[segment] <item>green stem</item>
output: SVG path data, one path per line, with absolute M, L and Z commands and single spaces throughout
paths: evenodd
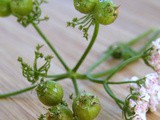
M 132 45 L 133 45 L 147 36 L 153 32 L 153 29 L 149 29 L 149 30 L 143 33 L 137 37 L 128 42 L 127 45 L 131 46 Z
M 150 45 L 152 41 L 153 41 L 159 36 L 160 32 L 159 28 L 158 31 L 157 29 L 154 33 L 144 46 L 145 47 L 142 47 L 139 51 L 139 53 L 141 53 L 145 51 Z
M 42 74 L 38 74 L 41 76 L 47 78 L 55 78 L 64 77 L 68 77 L 69 75 L 69 73 L 65 73 L 63 74 L 50 75 L 46 75 L 48 76 Z
M 58 53 L 57 51 L 51 44 L 47 38 L 36 24 L 33 22 L 32 25 L 38 33 L 43 39 L 53 52 L 62 64 L 67 71 L 69 70 L 69 68 L 66 64 Z
M 106 54 L 103 56 L 95 63 L 89 68 L 87 72 L 89 72 L 87 73 L 91 72 L 99 65 L 105 60 L 105 57 L 107 59 L 113 51 L 109 51 L 109 53 L 107 50 L 107 54 Z M 147 31 L 136 38 L 132 40 L 127 43 L 129 45 L 133 45 L 134 44 L 145 37 L 153 32 L 153 29 L 151 29 Z M 91 75 L 92 77 L 96 78 L 105 76 L 114 71 L 114 68 L 107 70 L 96 73 Z M 151 38 L 151 40 L 149 40 L 150 42 L 148 43 L 147 44 L 144 49 L 146 49 L 146 46 L 154 40 L 152 39 L 155 39 L 157 35 L 157 34 L 156 32 L 153 36 L 153 38 Z M 145 50 L 140 50 L 143 51 Z
M 89 75 L 86 75 L 89 80 L 96 83 L 102 84 L 104 81 L 104 80 L 99 78 L 95 78 L 91 75 L 87 74 Z
M 121 84 L 126 84 L 133 83 L 137 83 L 145 79 L 144 78 L 134 81 L 127 81 L 115 82 L 107 82 L 107 84 L 114 84 L 112 85 Z
M 110 50 L 107 50 L 105 54 L 90 67 L 89 68 L 87 71 L 87 73 L 90 73 L 91 72 L 98 66 L 103 62 L 109 57 L 110 57 L 110 55 L 114 52 Z M 134 39 L 128 42 L 127 45 L 133 45 L 134 44 L 145 37 L 153 32 L 153 29 L 151 29 L 147 31 L 140 35 Z M 107 70 L 102 72 L 101 72 L 91 75 L 95 77 L 100 77 L 106 75 L 112 71 L 113 70 Z
M 88 79 L 87 78 L 86 74 L 75 73 L 75 75 L 74 75 L 76 79 L 84 80 Z
M 93 74 L 89 74 L 93 77 L 96 78 L 103 77 L 109 75 L 109 74 L 114 72 L 117 67 L 117 66 L 113 67 L 113 68 L 107 70 L 101 71 Z M 123 63 L 119 64 L 118 66 L 121 65 Z
M 0 99 L 3 98 L 5 98 L 16 95 L 29 91 L 35 88 L 37 85 L 33 85 L 30 87 L 28 87 L 17 91 L 4 94 L 0 94 Z
M 75 77 L 70 78 L 72 79 L 72 81 L 76 95 L 77 97 L 79 95 L 79 91 L 77 81 Z
M 106 82 L 117 72 L 123 68 L 130 63 L 131 63 L 139 59 L 143 56 L 143 54 L 139 54 L 135 56 L 126 60 L 127 61 L 124 61 L 116 67 L 115 68 L 112 72 L 112 73 L 108 75 L 110 76 L 107 76 L 106 81 Z
M 94 32 L 90 43 L 82 56 L 76 65 L 73 69 L 73 70 L 75 73 L 83 62 L 86 57 L 91 49 L 93 45 L 94 44 L 98 34 L 99 28 L 99 23 L 96 22 L 95 25 Z
M 70 78 L 67 76 L 61 76 L 63 77 L 58 77 L 53 79 L 49 79 L 53 81 L 58 81 L 66 78 Z
M 38 84 L 35 84 L 31 86 L 20 90 L 8 93 L 4 94 L 0 94 L 0 99 L 3 98 L 7 98 L 8 97 L 17 95 L 31 90 L 35 88 L 37 85 Z M 59 77 L 52 79 L 46 81 L 48 81 L 52 80 L 53 81 L 58 81 L 62 79 L 67 78 L 67 76 L 62 76 L 60 77 L 59 75 Z
M 122 84 L 135 83 L 137 83 L 145 79 L 144 78 L 134 81 L 127 81 L 113 82 L 109 82 L 109 81 L 105 83 L 108 84 L 114 84 L 112 85 Z M 91 75 L 89 74 L 85 76 L 87 77 L 85 78 L 87 78 L 91 81 L 96 83 L 103 84 L 103 81 L 104 83 L 105 79 L 98 78 L 95 78 Z
M 160 33 L 160 30 L 156 30 L 152 36 L 144 46 L 139 52 L 139 53 L 143 53 L 145 51 L 152 41 L 156 39 Z M 103 71 L 93 74 L 92 73 L 92 77 L 97 78 L 98 77 L 102 77 L 114 72 L 116 67 L 114 68 L 112 68 L 108 70 Z M 148 30 L 148 32 L 149 32 L 149 31 Z M 146 33 L 147 33 L 147 32 L 146 31 Z
M 123 84 L 134 83 L 138 83 L 135 81 L 123 81 L 121 82 L 107 82 L 107 84 L 114 84 L 112 85 Z
M 34 66 L 34 71 L 37 71 L 37 55 L 35 55 Z M 36 53 L 35 52 L 35 54 L 36 54 Z
M 138 55 L 128 59 L 117 66 L 113 72 L 108 76 L 107 77 L 103 84 L 106 91 L 116 102 L 120 102 L 120 103 L 124 101 L 119 101 L 119 99 L 115 97 L 115 96 L 110 88 L 109 89 L 108 83 L 109 79 L 116 73 L 130 63 L 136 60 L 137 60 L 142 57 L 143 54 L 140 54 Z
M 87 75 L 85 75 L 87 76 L 83 78 L 88 78 L 88 80 L 89 80 L 96 83 L 103 84 L 103 83 L 105 80 L 106 79 L 96 78 L 91 75 L 89 74 Z M 105 82 L 108 84 L 114 84 L 112 85 L 121 84 L 136 83 L 139 83 L 137 82 L 141 81 L 145 79 L 144 78 L 134 81 L 128 81 L 114 82 Z M 80 78 L 82 78 L 81 76 Z
M 117 72 L 122 69 L 127 65 L 130 63 L 135 61 L 142 57 L 142 54 L 139 54 L 135 56 L 126 60 L 127 61 L 124 61 L 120 64 L 108 70 L 102 71 L 95 74 L 88 74 L 91 76 L 96 80 L 96 78 L 101 77 L 108 75 L 107 79 L 111 79 L 109 78 L 111 77 Z
M 112 91 L 108 85 L 109 84 L 123 84 L 132 83 L 136 83 L 139 81 L 131 81 L 115 82 L 108 82 L 109 79 L 117 72 L 123 68 L 130 63 L 142 57 L 142 55 L 140 54 L 138 55 L 133 57 L 121 63 L 121 64 L 114 68 L 106 71 L 104 72 L 99 73 L 101 74 L 97 74 L 95 75 L 94 73 L 94 77 L 97 76 L 105 75 L 109 73 L 110 73 L 106 80 L 105 81 L 101 79 L 97 79 L 93 78 L 93 77 L 88 75 L 88 80 L 89 78 L 92 82 L 101 83 L 103 82 L 103 85 L 106 91 L 115 101 L 119 106 L 121 108 L 123 107 L 118 103 L 124 104 L 124 102 L 122 101 L 114 95 Z M 146 36 L 152 32 L 152 30 L 150 30 L 146 32 L 135 39 L 129 42 L 128 45 L 132 45 L 136 43 L 138 41 Z M 88 71 L 90 72 L 91 71 L 98 66 L 101 62 L 102 61 L 103 63 L 104 58 L 103 60 L 103 56 L 101 59 L 92 66 L 90 67 Z
M 105 89 L 105 90 L 115 101 L 119 103 L 124 104 L 124 102 L 115 96 L 111 90 L 110 89 L 108 85 L 109 84 L 104 83 L 103 85 Z
M 113 52 L 112 50 L 108 50 L 103 54 L 105 55 L 101 55 L 103 56 L 99 58 L 101 59 L 98 59 L 92 66 L 91 65 L 87 71 L 87 73 L 90 73 L 97 67 L 102 63 L 108 59 Z
M 114 67 L 108 70 L 101 71 L 90 75 L 93 76 L 91 77 L 97 78 L 105 76 L 111 73 L 115 70 L 116 67 Z

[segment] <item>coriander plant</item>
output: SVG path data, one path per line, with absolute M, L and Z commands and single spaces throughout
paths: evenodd
M 0 17 L 6 17 L 12 15 L 17 18 L 17 22 L 24 27 L 31 25 L 43 40 L 53 53 L 53 55 L 45 55 L 41 49 L 44 45 L 37 45 L 34 51 L 35 55 L 32 66 L 25 62 L 24 58 L 20 57 L 18 58 L 18 62 L 20 63 L 22 71 L 22 75 L 26 78 L 27 81 L 31 83 L 31 86 L 20 90 L 9 93 L 0 94 L 0 99 L 5 98 L 26 92 L 34 89 L 36 90 L 38 99 L 45 105 L 48 106 L 46 112 L 41 114 L 37 120 L 92 120 L 97 117 L 101 110 L 101 105 L 100 101 L 98 97 L 92 93 L 87 92 L 87 90 L 83 91 L 80 91 L 76 80 L 87 80 L 96 84 L 101 84 L 108 95 L 112 98 L 122 111 L 122 118 L 126 120 L 146 120 L 146 115 L 148 111 L 153 112 L 157 110 L 157 107 L 160 101 L 160 82 L 159 78 L 160 70 L 160 38 L 158 39 L 160 33 L 160 29 L 151 29 L 145 32 L 134 39 L 128 42 L 124 43 L 120 42 L 117 44 L 111 45 L 94 64 L 91 64 L 89 68 L 86 68 L 86 70 L 83 74 L 78 71 L 91 49 L 95 42 L 99 32 L 100 25 L 104 25 L 106 26 L 113 23 L 119 15 L 118 10 L 119 6 L 115 4 L 112 0 L 74 0 L 73 4 L 76 10 L 83 14 L 84 16 L 80 18 L 76 17 L 71 20 L 67 22 L 67 26 L 70 27 L 77 28 L 81 31 L 83 31 L 83 37 L 90 42 L 84 53 L 73 68 L 67 65 L 66 61 L 64 61 L 62 57 L 47 37 L 39 27 L 39 25 L 42 21 L 46 21 L 50 18 L 47 16 L 42 16 L 41 5 L 48 2 L 45 0 L 0 0 Z M 143 59 L 145 64 L 150 67 L 156 72 L 150 73 L 145 76 L 141 78 L 135 76 L 127 80 L 114 82 L 109 80 L 119 71 L 125 67 L 129 64 L 140 59 Z M 73 100 L 72 105 L 72 110 L 68 105 L 63 97 L 64 95 L 64 88 L 57 82 L 63 79 L 65 83 L 65 78 L 69 78 L 72 82 L 74 86 L 75 95 L 71 94 L 70 98 Z M 116 96 L 110 87 L 110 85 L 116 85 L 123 84 L 128 84 L 130 90 L 128 96 L 123 100 Z M 51 64 L 51 60 L 54 60 L 54 57 L 59 58 L 58 59 L 63 66 L 66 71 L 65 73 L 57 74 L 48 74 Z M 96 68 L 104 62 L 110 58 L 120 60 L 121 62 L 113 67 L 109 69 L 98 72 L 93 72 Z M 142 48 L 138 50 L 134 50 L 132 46 L 137 43 L 141 40 L 147 37 L 147 36 L 151 36 L 147 40 L 141 47 Z M 87 33 L 91 27 L 93 27 L 93 33 L 90 41 Z M 39 65 L 38 60 L 43 60 L 43 64 Z

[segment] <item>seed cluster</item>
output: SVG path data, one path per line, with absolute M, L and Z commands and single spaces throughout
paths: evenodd
M 82 13 L 86 14 L 88 14 L 80 18 L 73 18 L 72 22 L 67 22 L 67 26 L 70 26 L 74 28 L 77 26 L 78 26 L 78 29 L 83 31 L 83 37 L 87 39 L 88 41 L 88 34 L 89 28 L 97 22 L 103 25 L 108 25 L 114 22 L 116 19 L 118 15 L 118 6 L 117 6 L 112 2 L 109 0 L 74 0 L 74 5 L 77 10 Z

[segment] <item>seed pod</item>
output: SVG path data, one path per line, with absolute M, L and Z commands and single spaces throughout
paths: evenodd
M 61 104 L 58 105 L 53 107 L 49 109 L 49 111 L 46 115 L 46 119 L 49 120 L 73 120 L 73 116 L 72 112 L 68 107 L 68 106 Z
M 10 1 L 12 0 L 0 0 L 0 17 L 6 17 L 10 15 L 11 14 L 10 5 Z
M 21 17 L 29 15 L 29 14 L 33 9 L 33 1 L 31 0 L 11 0 L 11 5 L 10 3 L 12 14 L 18 17 Z
M 122 43 L 118 43 L 118 45 L 117 46 L 113 46 L 110 48 L 114 50 L 112 54 L 112 57 L 116 59 L 122 59 L 126 60 L 136 55 L 137 53 L 127 45 Z
M 44 104 L 48 106 L 53 106 L 59 104 L 61 101 L 62 103 L 63 95 L 63 90 L 62 86 L 58 83 L 54 81 L 47 81 L 43 83 L 42 83 L 37 87 L 36 92 L 37 90 L 37 95 L 40 101 Z
M 75 9 L 82 13 L 86 14 L 92 12 L 94 8 L 98 2 L 98 0 L 74 0 L 74 5 Z
M 97 21 L 101 24 L 106 25 L 110 24 L 114 22 L 118 15 L 118 6 L 117 6 L 110 1 L 109 0 L 105 1 L 107 0 L 101 0 L 96 6 L 94 10 L 94 16 Z
M 98 98 L 92 94 L 90 93 L 83 93 L 79 95 L 73 100 L 72 108 L 75 116 L 75 117 L 79 119 L 77 120 L 92 120 L 97 117 L 101 109 L 100 102 Z

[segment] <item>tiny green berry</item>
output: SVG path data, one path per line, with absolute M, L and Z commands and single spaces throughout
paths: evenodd
M 82 13 L 87 14 L 93 11 L 94 8 L 98 2 L 98 0 L 74 0 L 74 5 L 75 9 Z
M 11 0 L 11 3 L 10 3 L 12 14 L 18 17 L 21 17 L 29 15 L 30 13 L 33 9 L 33 1 L 31 0 Z
M 94 14 L 95 20 L 97 20 L 100 24 L 107 25 L 113 23 L 116 19 L 118 15 L 118 6 L 117 6 L 110 1 L 106 0 L 108 1 L 104 0 L 101 0 L 96 6 L 94 10 Z
M 63 95 L 63 90 L 62 86 L 58 83 L 54 81 L 45 81 L 47 82 L 43 82 L 39 84 L 36 90 L 37 91 L 37 95 L 40 101 L 45 105 L 49 106 L 53 106 L 59 104 L 61 101 L 62 103 Z
M 6 17 L 10 15 L 11 14 L 10 5 L 10 1 L 12 0 L 0 0 L 0 17 Z
M 77 120 L 91 120 L 95 119 L 98 115 L 101 109 L 100 102 L 98 98 L 99 97 L 97 97 L 90 93 L 83 93 L 79 95 L 73 100 L 72 108 L 74 113 L 74 115 L 75 117 L 79 119 Z
M 73 116 L 72 112 L 68 107 L 68 106 L 62 104 L 58 104 L 58 105 L 53 107 L 49 109 L 49 111 L 46 115 L 46 119 L 49 120 L 73 120 Z

